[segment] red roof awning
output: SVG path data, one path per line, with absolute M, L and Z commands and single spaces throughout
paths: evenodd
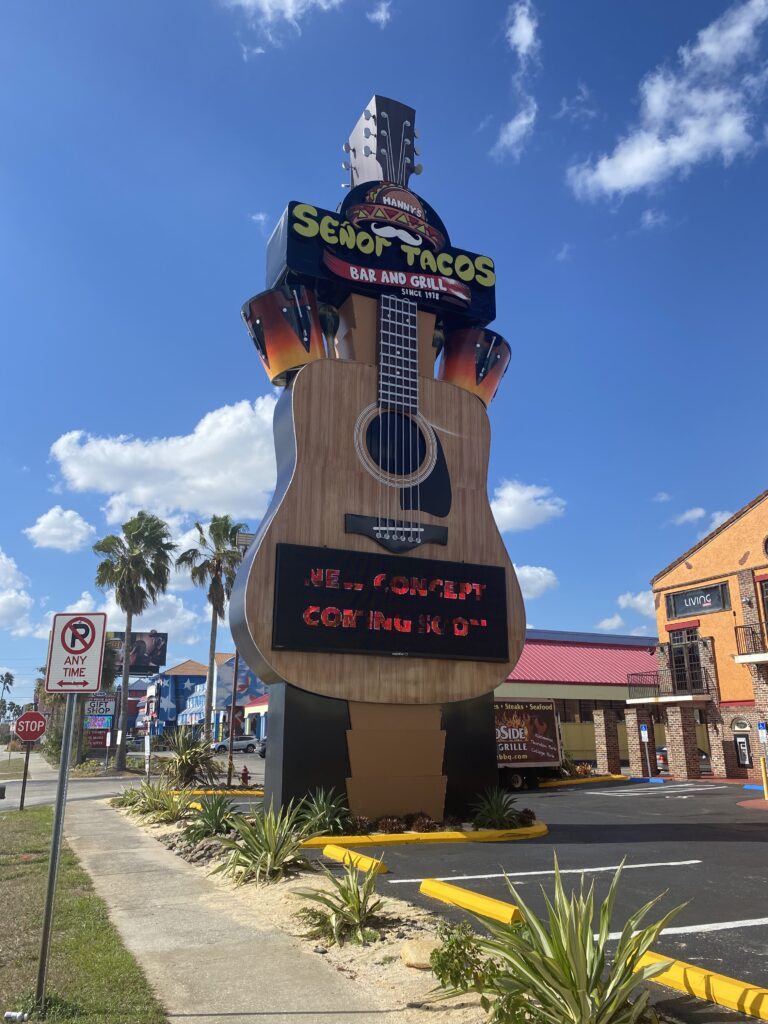
M 631 673 L 650 672 L 656 671 L 658 667 L 652 643 L 648 648 L 633 646 L 624 647 L 614 644 L 553 642 L 547 641 L 527 640 L 520 658 L 512 673 L 508 677 L 509 682 L 577 684 L 616 686 L 627 686 L 627 675 Z
M 245 709 L 249 708 L 262 707 L 266 708 L 268 704 L 269 697 L 267 693 L 262 696 L 255 698 L 244 705 Z

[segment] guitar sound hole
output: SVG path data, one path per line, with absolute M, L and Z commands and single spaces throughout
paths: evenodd
M 376 416 L 370 421 L 366 433 L 366 446 L 372 459 L 384 472 L 394 476 L 405 476 L 416 472 L 425 460 L 427 452 L 426 441 L 419 427 L 412 419 L 401 412 L 387 411 Z

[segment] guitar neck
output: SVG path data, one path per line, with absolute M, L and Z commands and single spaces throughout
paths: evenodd
M 378 397 L 380 405 L 415 414 L 418 410 L 418 307 L 416 302 L 393 295 L 385 294 L 379 298 L 378 313 Z

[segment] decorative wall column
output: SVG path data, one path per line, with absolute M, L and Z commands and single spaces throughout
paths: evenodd
M 625 713 L 630 771 L 630 775 L 643 778 L 648 777 L 649 766 L 651 777 L 659 774 L 656 762 L 656 749 L 654 725 L 650 710 L 644 706 L 627 706 Z M 641 739 L 640 728 L 644 723 L 648 729 L 648 744 L 643 743 Z
M 699 760 L 695 718 L 692 705 L 668 705 L 667 710 L 667 718 L 666 739 L 670 774 L 675 777 L 688 779 L 701 777 L 701 765 Z
M 735 757 L 732 750 L 732 741 L 726 745 L 727 736 L 721 712 L 718 704 L 713 702 L 706 707 L 706 724 L 710 750 L 710 759 L 712 772 L 715 777 L 729 777 L 735 761 Z
M 618 721 L 616 711 L 609 709 L 595 708 L 593 712 L 596 754 L 596 766 L 598 774 L 620 774 L 620 762 L 618 732 Z

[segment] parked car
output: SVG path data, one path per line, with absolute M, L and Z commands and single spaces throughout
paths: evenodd
M 260 741 L 255 737 L 247 735 L 235 736 L 233 742 L 233 751 L 243 751 L 247 753 L 254 753 L 257 749 Z M 210 746 L 212 750 L 218 753 L 224 753 L 228 752 L 229 747 L 228 740 L 213 741 Z
M 266 757 L 267 742 L 266 737 L 260 741 L 258 753 L 261 759 Z
M 656 761 L 657 767 L 660 772 L 669 772 L 668 750 L 666 746 L 660 746 L 656 748 Z M 700 748 L 697 748 L 698 752 L 700 768 L 703 774 L 710 774 L 712 770 L 711 765 L 710 757 L 708 753 Z

